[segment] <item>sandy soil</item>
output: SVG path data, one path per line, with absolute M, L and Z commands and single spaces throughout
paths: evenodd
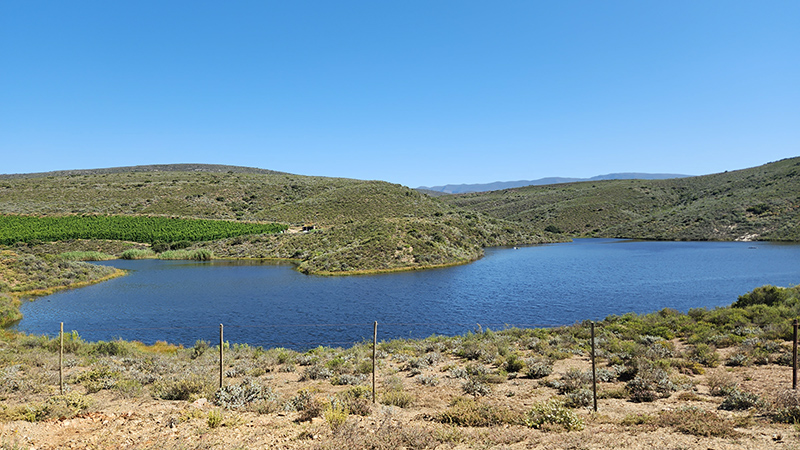
M 717 409 L 723 399 L 710 396 L 707 380 L 712 374 L 723 372 L 739 381 L 742 388 L 770 399 L 777 391 L 791 387 L 791 368 L 776 365 L 710 369 L 706 374 L 689 376 L 693 384 L 692 395 L 678 393 L 651 403 L 633 403 L 624 399 L 600 399 L 598 414 L 586 409 L 576 410 L 586 420 L 586 429 L 577 432 L 543 431 L 515 425 L 484 428 L 456 427 L 435 422 L 431 418 L 447 408 L 452 399 L 462 395 L 462 380 L 450 377 L 442 369 L 452 358 L 422 372 L 440 379 L 438 386 L 424 386 L 403 372 L 394 373 L 403 379 L 404 389 L 415 396 L 416 402 L 408 409 L 374 404 L 370 416 L 349 416 L 345 425 L 335 430 L 322 417 L 300 423 L 298 412 L 276 412 L 264 414 L 223 410 L 222 426 L 209 427 L 208 412 L 220 410 L 203 398 L 193 402 L 154 400 L 150 398 L 126 399 L 108 390 L 93 394 L 95 405 L 90 411 L 73 418 L 48 420 L 37 423 L 18 421 L 0 423 L 0 449 L 260 449 L 264 448 L 289 449 L 328 448 L 332 445 L 364 448 L 360 436 L 401 433 L 437 436 L 436 449 L 490 448 L 519 449 L 772 449 L 800 449 L 800 435 L 797 426 L 773 423 L 756 411 L 729 412 Z M 647 425 L 623 425 L 624 418 L 639 414 L 657 415 L 661 411 L 688 406 L 714 411 L 718 416 L 735 418 L 744 425 L 735 429 L 737 436 L 721 438 L 683 434 L 670 428 Z M 540 380 L 514 378 L 495 386 L 487 399 L 520 411 L 557 394 Z M 299 381 L 300 373 L 269 373 L 270 385 L 285 399 L 304 388 L 312 388 L 321 398 L 348 388 L 332 385 L 327 381 Z M 553 377 L 571 367 L 590 368 L 587 358 L 574 358 L 557 362 Z M 623 388 L 623 383 L 603 383 L 600 392 Z M 389 448 L 373 444 L 373 448 Z

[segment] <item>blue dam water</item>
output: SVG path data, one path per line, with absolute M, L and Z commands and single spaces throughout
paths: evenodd
M 800 245 L 742 242 L 658 242 L 599 239 L 579 239 L 572 243 L 525 247 L 487 249 L 485 257 L 471 264 L 448 268 L 381 275 L 336 277 L 304 276 L 289 265 L 230 261 L 196 263 L 152 260 L 129 261 L 119 260 L 102 263 L 129 270 L 129 275 L 84 288 L 65 291 L 22 304 L 23 320 L 14 327 L 24 332 L 56 335 L 61 321 L 67 331 L 75 330 L 87 341 L 120 338 L 145 342 L 163 341 L 190 346 L 198 339 L 219 342 L 219 324 L 224 324 L 225 341 L 268 347 L 310 348 L 318 345 L 341 346 L 372 339 L 373 321 L 379 322 L 379 339 L 461 334 L 475 329 L 559 325 L 633 312 L 646 313 L 669 307 L 686 313 L 690 308 L 726 306 L 748 291 L 765 284 L 788 286 L 800 283 Z

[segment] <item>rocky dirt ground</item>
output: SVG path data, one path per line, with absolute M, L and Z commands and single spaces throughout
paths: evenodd
M 301 412 L 279 410 L 263 414 L 250 411 L 222 410 L 204 398 L 187 401 L 156 400 L 147 395 L 128 399 L 112 391 L 102 390 L 92 395 L 93 407 L 75 417 L 50 419 L 39 422 L 15 421 L 0 423 L 0 449 L 290 449 L 425 448 L 452 449 L 482 448 L 525 449 L 771 449 L 800 449 L 800 430 L 797 426 L 774 423 L 760 410 L 724 411 L 719 409 L 722 398 L 710 395 L 709 383 L 722 378 L 733 380 L 743 389 L 769 399 L 777 392 L 791 387 L 792 368 L 774 365 L 709 369 L 704 374 L 688 376 L 693 387 L 649 403 L 635 403 L 623 398 L 600 398 L 596 414 L 586 407 L 574 410 L 586 421 L 584 430 L 533 429 L 522 425 L 499 425 L 488 427 L 460 427 L 433 420 L 451 404 L 452 399 L 464 396 L 462 380 L 448 376 L 444 369 L 457 360 L 447 357 L 436 365 L 423 370 L 415 376 L 438 377 L 437 386 L 423 385 L 395 367 L 384 367 L 414 398 L 413 404 L 404 408 L 375 403 L 367 416 L 349 415 L 343 424 L 334 426 L 324 416 L 301 422 Z M 533 404 L 557 396 L 556 391 L 543 380 L 517 377 L 492 386 L 491 393 L 481 398 L 482 402 L 521 411 L 529 409 Z M 702 430 L 694 433 L 653 421 L 636 420 L 643 417 L 658 417 L 662 412 L 680 410 L 688 407 L 713 412 L 713 418 L 734 424 L 730 432 L 720 436 L 706 436 Z M 322 399 L 348 388 L 322 380 L 301 380 L 301 373 L 276 371 L 268 375 L 269 383 L 278 394 L 286 398 L 306 388 Z M 587 357 L 576 357 L 556 362 L 551 379 L 573 366 L 584 370 L 591 367 Z M 624 382 L 600 384 L 600 393 L 623 390 Z M 17 400 L 13 396 L 5 399 L 6 406 L 12 406 Z M 378 392 L 387 379 L 379 376 Z

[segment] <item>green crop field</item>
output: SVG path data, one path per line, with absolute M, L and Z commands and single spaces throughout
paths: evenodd
M 80 216 L 42 217 L 3 215 L 0 219 L 0 243 L 10 245 L 18 242 L 57 241 L 72 239 L 103 239 L 151 243 L 161 241 L 165 242 L 188 241 L 196 242 L 213 240 L 245 235 L 275 233 L 285 230 L 287 226 L 273 223 L 261 224 L 214 220 L 167 218 L 163 217 L 119 216 Z

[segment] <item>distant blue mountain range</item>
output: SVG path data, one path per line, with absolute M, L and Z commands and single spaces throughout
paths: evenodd
M 513 188 L 536 185 L 543 185 L 574 182 L 625 179 L 666 179 L 690 177 L 692 175 L 670 174 L 628 173 L 615 173 L 586 178 L 573 178 L 553 177 L 543 178 L 535 180 L 526 180 L 488 183 L 482 184 L 450 184 L 441 186 L 426 187 L 422 186 L 415 189 L 445 193 L 443 194 L 454 194 L 474 192 L 481 192 Z

